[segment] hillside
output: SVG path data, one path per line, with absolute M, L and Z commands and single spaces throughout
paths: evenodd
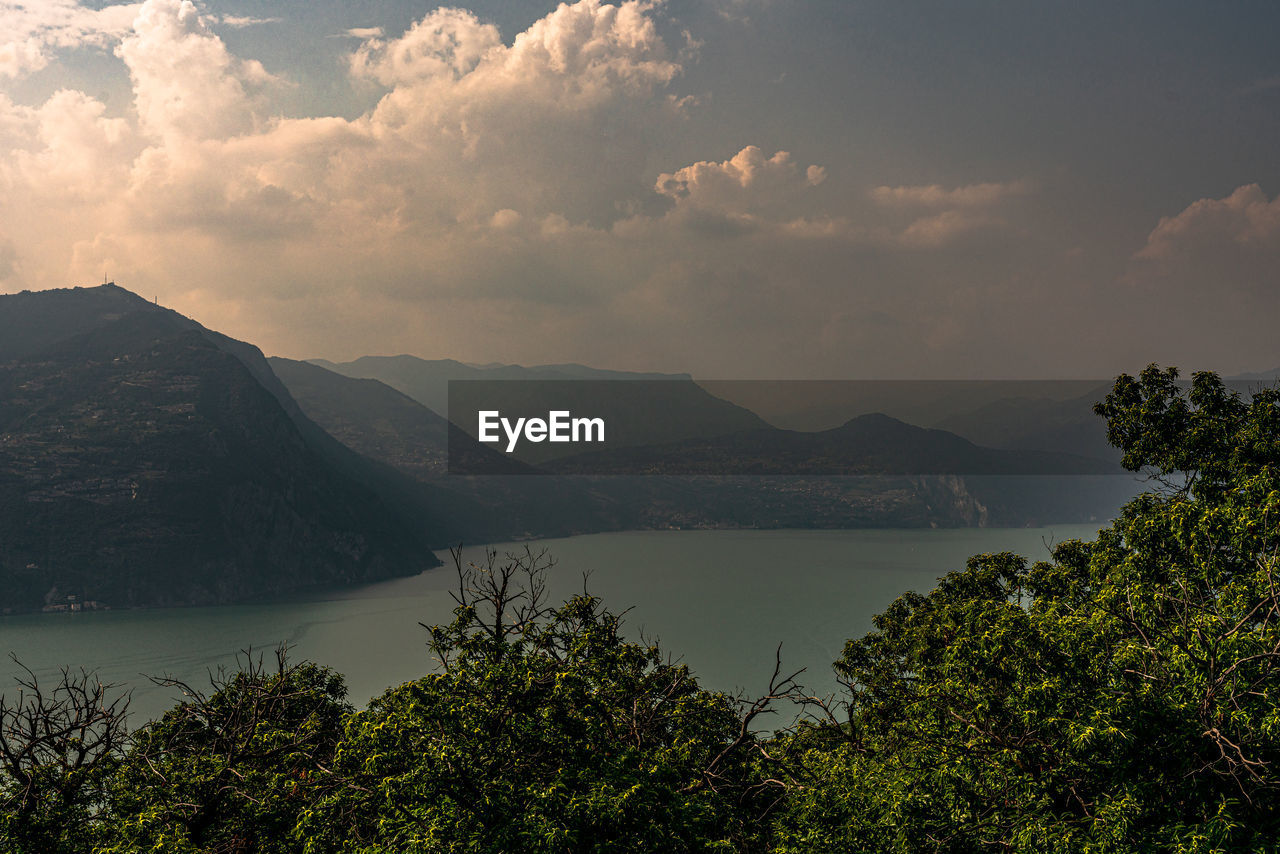
M 298 427 L 301 412 L 289 413 L 279 399 L 288 397 L 254 347 L 226 338 L 114 286 L 0 296 L 0 583 L 0 609 L 16 611 L 89 602 L 114 607 L 232 602 L 328 584 L 358 582 L 414 573 L 435 563 L 424 539 L 368 487 L 324 459 Z

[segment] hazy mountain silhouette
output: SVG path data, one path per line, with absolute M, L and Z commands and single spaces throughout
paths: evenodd
M 860 416 L 830 430 L 806 432 L 768 428 L 703 439 L 588 452 L 545 463 L 544 468 L 561 473 L 616 474 L 851 475 L 1095 475 L 1120 473 L 1119 466 L 1077 455 L 1031 450 L 1008 450 L 982 447 L 951 432 L 914 426 L 879 413 Z
M 397 469 L 438 494 L 437 518 L 443 513 L 453 524 L 451 541 L 479 542 L 519 538 L 555 536 L 646 526 L 653 520 L 646 507 L 659 483 L 625 490 L 620 483 L 600 484 L 583 478 L 527 477 L 536 470 L 469 437 L 430 409 L 378 380 L 347 377 L 322 368 L 318 363 L 273 358 L 268 361 L 308 416 L 332 435 L 361 454 Z M 450 453 L 463 456 L 453 461 L 456 467 L 486 476 L 448 475 Z
M 1018 397 L 1005 398 L 938 418 L 931 425 L 960 435 L 978 444 L 999 449 L 1065 452 L 1118 464 L 1121 454 L 1107 441 L 1105 420 L 1093 413 L 1093 404 L 1105 398 L 1111 387 L 1100 385 L 1095 389 L 1081 396 L 1066 400 L 1052 398 Z
M 1254 380 L 1271 380 L 1280 379 L 1280 366 L 1271 370 L 1258 372 L 1247 372 L 1228 378 L 1232 380 L 1241 380 L 1245 381 Z
M 573 364 L 528 367 L 502 364 L 475 366 L 451 360 L 425 360 L 405 355 L 388 357 L 364 357 L 348 363 L 334 364 L 315 359 L 313 363 L 347 376 L 378 379 L 441 414 L 473 436 L 478 432 L 472 416 L 480 400 L 499 400 L 505 415 L 545 415 L 550 408 L 559 408 L 594 417 L 603 417 L 611 426 L 609 441 L 614 447 L 719 435 L 769 426 L 753 411 L 716 397 L 698 385 L 688 375 L 610 371 Z M 545 444 L 526 449 L 525 462 L 537 463 L 573 452 L 561 446 Z M 449 382 L 487 380 L 487 386 L 454 391 L 467 413 L 449 412 Z

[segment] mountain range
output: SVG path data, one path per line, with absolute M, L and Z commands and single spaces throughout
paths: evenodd
M 653 527 L 865 527 L 1036 523 L 1053 519 L 1088 519 L 1115 501 L 1116 478 L 1100 489 L 1084 476 L 1046 501 L 1025 479 L 991 476 L 1046 469 L 1044 451 L 987 448 L 942 429 L 925 430 L 883 415 L 856 418 L 834 430 L 800 433 L 775 428 L 748 408 L 711 393 L 686 375 L 602 371 L 578 365 L 475 365 L 410 357 L 370 357 L 343 364 L 277 359 L 114 285 L 0 295 L 0 611 L 210 604 L 286 595 L 318 586 L 367 582 L 437 566 L 433 551 L 447 545 Z M 556 390 L 629 386 L 627 394 L 591 398 L 634 421 L 640 411 L 657 413 L 607 449 L 616 470 L 584 455 L 521 461 L 483 444 L 443 416 L 451 380 L 488 380 L 522 389 L 571 379 Z M 1054 470 L 1092 476 L 1107 461 L 1056 454 Z M 727 451 L 758 477 L 724 477 L 714 462 Z M 609 476 L 653 467 L 659 459 L 675 477 Z M 450 454 L 465 460 L 472 475 L 450 473 Z
M 767 427 L 711 437 L 579 453 L 543 464 L 548 470 L 563 474 L 737 475 L 875 476 L 920 475 L 978 475 L 1001 476 L 1053 475 L 1104 475 L 1120 473 L 1114 463 L 1062 452 L 984 448 L 960 436 L 944 430 L 917 427 L 880 413 L 859 416 L 834 429 L 808 432 Z

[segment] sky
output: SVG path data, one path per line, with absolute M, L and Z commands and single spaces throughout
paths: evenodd
M 1280 6 L 1272 2 L 954 2 L 755 0 L 480 2 L 458 7 L 394 0 L 153 0 L 119 4 L 70 0 L 0 0 L 0 293 L 114 282 L 278 356 L 345 360 L 372 353 L 530 364 L 576 362 L 615 369 L 685 371 L 704 378 L 1095 378 L 1154 363 L 1232 373 L 1280 367 L 1280 51 Z

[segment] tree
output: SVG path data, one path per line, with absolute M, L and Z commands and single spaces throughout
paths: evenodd
M 491 551 L 483 566 L 465 566 L 455 552 L 460 582 L 453 623 L 430 628 L 430 647 L 441 663 L 438 672 L 387 692 L 349 720 L 335 766 L 346 782 L 305 818 L 300 828 L 309 852 L 523 851 L 749 851 L 759 844 L 763 816 L 781 792 L 762 770 L 767 763 L 751 724 L 768 707 L 768 698 L 741 708 L 730 696 L 701 689 L 686 667 L 665 660 L 657 646 L 628 642 L 621 637 L 621 620 L 589 595 L 577 595 L 558 608 L 545 605 L 545 555 L 526 551 L 502 561 Z M 775 676 L 772 694 L 784 692 L 790 684 Z
M 155 680 L 183 691 L 183 702 L 137 732 L 112 781 L 108 826 L 110 842 L 98 850 L 105 852 L 157 851 L 274 854 L 301 851 L 304 845 L 292 835 L 300 816 L 334 783 L 331 767 L 346 715 L 351 711 L 341 677 L 330 670 L 310 663 L 292 664 L 281 647 L 271 668 L 247 651 L 234 674 L 213 676 L 209 695 L 177 680 Z
M 113 692 L 114 686 L 102 683 L 93 673 L 62 668 L 59 681 L 51 690 L 43 689 L 33 672 L 15 660 L 26 674 L 18 679 L 19 692 L 13 699 L 0 695 L 0 847 L 16 854 L 51 854 L 86 851 L 97 836 L 106 785 L 127 735 L 128 696 Z
M 1280 533 L 1280 395 L 1270 388 L 1245 401 L 1210 374 L 1196 374 L 1189 392 L 1178 386 L 1176 371 L 1151 367 L 1136 378 L 1121 376 L 1098 409 L 1129 470 L 1150 472 L 1162 488 L 1132 501 L 1094 543 L 1066 542 L 1034 567 L 1011 554 L 977 556 L 928 595 L 906 594 L 875 620 L 876 631 L 847 645 L 836 667 L 846 687 L 842 703 L 786 743 L 805 776 L 780 823 L 781 850 L 972 851 L 1187 851 L 1275 850 L 1280 834 L 1280 600 L 1276 578 Z

